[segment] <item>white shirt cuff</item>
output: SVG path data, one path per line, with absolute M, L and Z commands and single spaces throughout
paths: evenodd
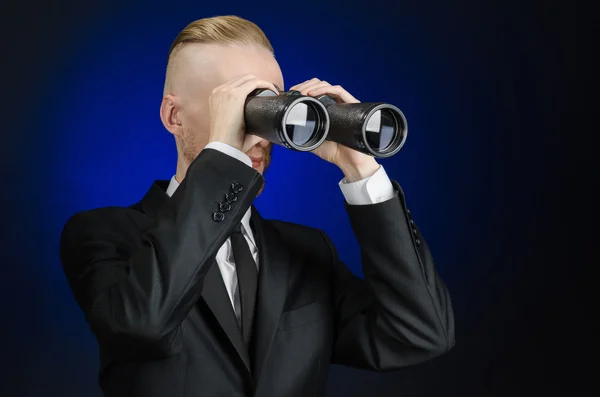
M 348 204 L 353 205 L 366 205 L 379 203 L 393 198 L 395 194 L 393 186 L 382 165 L 380 165 L 379 169 L 370 177 L 351 183 L 347 183 L 344 177 L 338 184 Z
M 209 142 L 205 147 L 205 148 L 217 150 L 234 158 L 242 162 L 248 166 L 252 168 L 252 161 L 248 155 L 230 145 L 226 144 L 222 142 Z

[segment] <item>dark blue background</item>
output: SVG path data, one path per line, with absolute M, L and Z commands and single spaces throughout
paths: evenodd
M 372 1 L 357 3 L 338 1 L 268 2 L 246 1 L 97 1 L 3 2 L 0 15 L 7 20 L 1 25 L 3 93 L 1 154 L 3 219 L 0 294 L 1 305 L 0 390 L 1 396 L 98 396 L 96 344 L 69 290 L 60 266 L 57 243 L 65 220 L 76 211 L 107 205 L 129 205 L 140 199 L 154 179 L 169 179 L 175 171 L 176 154 L 173 138 L 163 128 L 158 115 L 168 47 L 178 32 L 193 19 L 233 13 L 257 22 L 272 41 L 288 87 L 314 76 L 341 85 L 362 101 L 388 101 L 402 108 L 409 121 L 409 138 L 397 156 L 381 161 L 390 176 L 402 184 L 412 212 L 428 240 L 440 272 L 451 290 L 456 314 L 457 344 L 450 354 L 426 364 L 395 373 L 376 374 L 335 366 L 330 369 L 329 396 L 499 396 L 532 395 L 565 388 L 581 396 L 580 383 L 566 381 L 586 343 L 567 335 L 585 322 L 571 295 L 576 289 L 576 264 L 597 262 L 598 250 L 586 228 L 593 223 L 592 199 L 579 193 L 579 183 L 593 181 L 591 162 L 576 134 L 577 108 L 575 89 L 575 5 L 527 1 Z M 344 261 L 361 275 L 359 250 L 345 214 L 339 189 L 340 171 L 311 154 L 292 152 L 276 147 L 265 190 L 256 203 L 263 215 L 322 228 L 333 238 Z

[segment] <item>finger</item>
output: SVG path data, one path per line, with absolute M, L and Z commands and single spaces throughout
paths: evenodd
M 330 86 L 317 88 L 313 90 L 309 91 L 308 95 L 312 96 L 329 95 L 335 97 L 339 102 L 348 103 L 356 103 L 360 102 L 343 88 L 338 85 L 334 86 Z
M 239 75 L 228 81 L 219 86 L 215 87 L 212 92 L 215 93 L 215 92 L 224 91 L 237 87 L 242 84 L 257 77 L 252 74 L 241 74 L 243 75 Z
M 306 87 L 312 85 L 313 85 L 318 83 L 322 81 L 316 78 L 314 78 L 309 80 L 308 80 L 300 84 L 298 84 L 294 86 L 289 89 L 291 92 L 291 90 L 300 91 Z
M 327 87 L 332 87 L 330 86 L 332 85 L 325 81 L 322 81 L 314 85 L 311 85 L 305 88 L 301 91 L 300 92 L 304 95 L 309 95 L 310 92 Z
M 314 84 L 311 84 L 304 87 L 300 90 L 299 91 L 304 95 L 308 95 L 308 91 L 309 92 L 314 89 L 320 87 L 326 87 L 331 85 L 327 82 L 325 81 L 321 81 Z
M 292 90 L 298 90 L 315 79 L 311 79 L 295 85 L 289 88 L 290 92 Z
M 234 89 L 242 95 L 246 96 L 256 89 L 262 88 L 263 89 L 268 89 L 272 90 L 276 93 L 279 92 L 276 87 L 274 83 L 254 78 L 245 82 Z
M 249 81 L 258 78 L 253 74 L 245 74 L 237 77 L 233 79 L 227 84 L 228 88 L 232 88 L 230 89 L 236 88 L 244 84 Z
M 321 84 L 330 85 L 326 81 L 322 81 L 318 79 L 313 79 L 305 84 L 296 91 L 300 91 L 303 95 L 306 95 L 308 91 L 312 88 L 320 85 Z

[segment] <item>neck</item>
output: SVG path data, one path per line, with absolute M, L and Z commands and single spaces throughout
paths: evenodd
M 182 156 L 178 156 L 178 159 L 176 169 L 175 179 L 176 179 L 178 183 L 182 183 L 183 179 L 184 179 L 187 172 L 188 167 L 189 169 L 189 164 L 186 160 L 182 159 Z

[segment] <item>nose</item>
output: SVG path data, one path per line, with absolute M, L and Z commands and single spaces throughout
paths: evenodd
M 259 142 L 258 141 L 257 146 L 259 146 L 263 148 L 267 148 L 270 144 L 270 141 L 266 140 L 261 138 Z
M 246 153 L 256 147 L 256 148 L 260 148 L 264 150 L 268 148 L 270 144 L 271 143 L 267 140 L 262 138 L 255 135 L 248 135 L 245 140 L 244 145 L 242 151 Z

